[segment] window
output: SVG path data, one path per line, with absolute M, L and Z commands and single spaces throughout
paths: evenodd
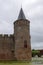
M 14 53 L 14 50 L 10 51 L 13 53 Z
M 27 48 L 27 40 L 24 40 L 24 48 Z

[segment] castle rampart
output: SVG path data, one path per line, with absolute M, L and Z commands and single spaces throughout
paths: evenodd
M 14 48 L 14 42 L 13 37 L 14 39 L 13 35 L 9 34 L 11 35 L 3 34 L 5 35 L 1 34 L 0 35 L 0 60 L 4 60 L 2 59 L 7 60 L 12 60 L 12 50 L 14 50 L 13 46 Z

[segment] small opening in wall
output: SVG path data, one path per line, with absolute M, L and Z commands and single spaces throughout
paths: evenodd
M 14 53 L 14 50 L 10 51 L 13 53 Z
M 27 48 L 27 40 L 24 40 L 24 48 Z

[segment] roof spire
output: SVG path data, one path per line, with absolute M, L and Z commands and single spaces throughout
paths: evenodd
M 18 17 L 18 21 L 20 19 L 26 19 L 23 11 L 22 6 L 21 5 L 21 9 Z

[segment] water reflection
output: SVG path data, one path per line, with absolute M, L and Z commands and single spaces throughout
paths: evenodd
M 41 57 L 42 58 L 35 57 L 33 58 L 32 59 L 32 65 L 43 65 L 43 58 Z

